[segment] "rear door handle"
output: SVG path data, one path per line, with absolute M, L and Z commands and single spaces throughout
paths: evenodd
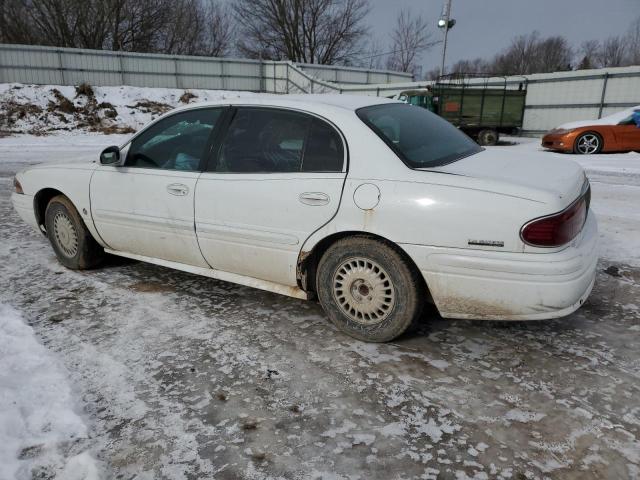
M 315 206 L 325 205 L 329 203 L 330 198 L 327 194 L 320 192 L 307 192 L 299 194 L 299 201 L 304 204 L 308 205 Z
M 189 189 L 186 185 L 177 183 L 173 183 L 175 184 L 170 184 L 166 187 L 168 192 L 169 193 L 176 196 L 184 196 L 188 194 L 189 190 Z

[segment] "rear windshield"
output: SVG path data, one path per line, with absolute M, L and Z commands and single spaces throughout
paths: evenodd
M 421 107 L 404 104 L 385 104 L 361 108 L 356 113 L 377 135 L 381 137 L 410 168 L 431 168 L 447 164 L 479 152 L 483 149 L 470 138 L 447 121 Z

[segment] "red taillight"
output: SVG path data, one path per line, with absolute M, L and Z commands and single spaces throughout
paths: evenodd
M 589 189 L 585 194 L 565 210 L 556 214 L 540 218 L 532 221 L 523 226 L 521 233 L 521 237 L 524 242 L 530 245 L 540 247 L 554 247 L 561 246 L 568 243 L 576 237 L 582 229 L 586 220 L 589 204 Z

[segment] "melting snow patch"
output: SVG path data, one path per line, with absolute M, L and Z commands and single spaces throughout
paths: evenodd
M 523 423 L 532 422 L 537 422 L 546 416 L 545 414 L 528 411 L 517 409 L 512 409 L 505 414 L 506 419 L 511 421 L 515 421 Z
M 19 313 L 9 306 L 0 304 L 0 362 L 3 366 L 0 372 L 0 478 L 32 478 L 31 472 L 36 469 L 47 478 L 59 478 L 67 480 L 91 480 L 100 478 L 99 470 L 96 463 L 89 453 L 78 451 L 79 440 L 87 437 L 87 428 L 83 421 L 74 411 L 74 402 L 65 370 L 47 349 L 37 341 L 33 329 L 24 323 Z

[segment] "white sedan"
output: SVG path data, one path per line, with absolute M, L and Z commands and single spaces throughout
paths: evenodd
M 420 314 L 425 301 L 433 302 L 443 317 L 503 320 L 547 319 L 569 315 L 585 301 L 594 283 L 597 255 L 597 226 L 589 207 L 590 187 L 583 171 L 576 163 L 543 157 L 512 156 L 507 150 L 486 151 L 445 121 L 424 109 L 385 99 L 360 96 L 307 95 L 301 96 L 259 96 L 194 105 L 169 112 L 137 133 L 124 146 L 107 148 L 96 162 L 39 165 L 16 175 L 12 204 L 23 219 L 48 237 L 60 262 L 72 270 L 99 266 L 105 252 L 305 299 L 317 298 L 334 324 L 347 333 L 365 341 L 388 341 L 400 335 Z

